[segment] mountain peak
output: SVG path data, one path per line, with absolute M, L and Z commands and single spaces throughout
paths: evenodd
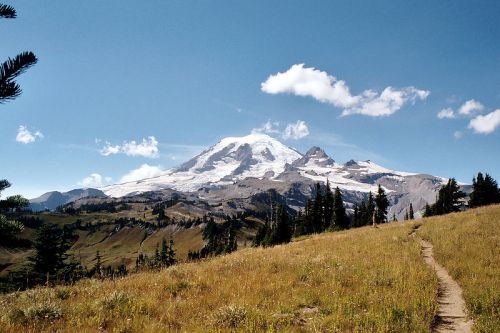
M 312 146 L 306 153 L 303 157 L 293 163 L 293 166 L 298 167 L 304 167 L 310 165 L 320 166 L 322 167 L 330 165 L 334 165 L 335 161 L 327 155 L 324 150 L 317 146 Z

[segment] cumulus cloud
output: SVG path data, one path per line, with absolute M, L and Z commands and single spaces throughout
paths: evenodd
M 122 145 L 113 145 L 109 142 L 106 142 L 104 146 L 100 151 L 101 155 L 106 156 L 122 153 L 128 156 L 139 156 L 151 158 L 158 158 L 159 156 L 158 142 L 154 136 L 149 136 L 147 139 L 143 138 L 141 143 L 137 143 L 135 140 L 129 141 L 124 141 Z
M 101 187 L 105 184 L 103 183 L 108 183 L 111 181 L 111 177 L 104 177 L 97 173 L 93 173 L 83 179 L 77 183 L 78 185 L 87 188 L 96 188 Z
M 458 112 L 459 114 L 469 116 L 467 115 L 472 115 L 475 113 L 480 112 L 484 110 L 484 106 L 478 101 L 477 101 L 473 99 L 467 101 L 459 108 Z
M 278 130 L 279 124 L 279 122 L 272 122 L 269 120 L 260 127 L 252 129 L 252 133 L 260 133 L 273 134 L 280 133 L 279 128 Z
M 130 182 L 140 180 L 142 179 L 155 177 L 161 174 L 162 170 L 160 166 L 154 166 L 146 164 L 142 164 L 139 168 L 132 170 L 126 174 L 120 179 L 120 183 Z
M 326 72 L 310 67 L 311 68 L 304 67 L 304 64 L 295 64 L 289 68 L 286 72 L 270 75 L 265 82 L 261 83 L 261 91 L 271 94 L 287 93 L 305 97 L 311 97 L 323 103 L 327 103 L 339 108 L 343 108 L 342 116 L 357 114 L 361 114 L 371 116 L 388 116 L 398 111 L 405 104 L 409 102 L 414 103 L 418 100 L 425 100 L 431 92 L 411 87 L 399 89 L 388 86 L 380 93 L 373 90 L 366 90 L 359 95 L 352 95 L 348 86 L 345 81 L 339 80 Z
M 27 127 L 22 125 L 20 125 L 18 129 L 18 132 L 16 136 L 16 141 L 20 143 L 26 144 L 34 142 L 38 139 L 41 139 L 45 136 L 39 131 L 33 132 L 29 131 Z
M 442 109 L 442 110 L 438 112 L 437 117 L 440 119 L 446 119 L 444 118 L 450 119 L 455 118 L 455 114 L 453 110 L 454 109 L 448 108 L 444 109 Z
M 272 122 L 269 120 L 260 127 L 252 129 L 252 133 L 258 133 L 275 134 L 282 137 L 285 140 L 292 139 L 297 140 L 305 137 L 309 135 L 309 130 L 307 125 L 305 121 L 299 120 L 295 123 L 291 123 L 287 124 L 284 130 L 280 130 L 280 122 Z
M 286 140 L 291 138 L 292 139 L 296 140 L 300 139 L 309 135 L 309 130 L 307 125 L 304 121 L 300 120 L 299 119 L 296 123 L 292 123 L 288 124 L 282 134 L 282 138 Z
M 472 119 L 469 123 L 468 127 L 474 130 L 474 132 L 482 134 L 489 134 L 495 131 L 495 130 L 500 124 L 500 108 L 494 111 L 485 115 L 479 115 Z

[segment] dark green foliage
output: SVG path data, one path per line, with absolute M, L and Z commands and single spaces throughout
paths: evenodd
M 192 260 L 233 252 L 237 249 L 237 244 L 236 233 L 237 225 L 240 220 L 236 217 L 231 218 L 227 217 L 226 221 L 222 223 L 217 224 L 212 216 L 208 221 L 202 234 L 205 245 L 200 251 L 189 251 L 188 258 Z
M 469 206 L 472 207 L 476 207 L 493 204 L 500 203 L 500 190 L 497 183 L 488 173 L 484 176 L 480 171 L 477 176 L 473 178 L 473 190 L 470 195 Z
M 426 208 L 424 216 L 442 215 L 448 213 L 460 211 L 461 207 L 463 207 L 462 199 L 465 197 L 465 193 L 461 191 L 455 179 L 452 178 L 448 180 L 447 184 L 441 187 L 438 193 L 438 197 L 436 201 L 433 205 Z
M 11 19 L 16 18 L 17 14 L 14 8 L 11 6 L 3 4 L 0 4 L 0 18 L 7 18 Z
M 84 270 L 80 263 L 71 258 L 67 253 L 76 237 L 71 229 L 61 228 L 53 224 L 44 224 L 38 229 L 34 243 L 34 248 L 35 252 L 33 256 L 28 258 L 30 263 L 29 268 L 30 272 L 31 284 L 51 283 L 62 283 L 76 280 L 82 278 L 85 274 Z
M 342 197 L 340 190 L 337 186 L 334 193 L 333 206 L 333 225 L 332 227 L 336 229 L 347 229 L 349 226 L 349 220 L 347 216 Z
M 323 196 L 323 204 L 324 202 L 323 212 L 324 218 L 323 216 L 324 223 L 323 230 L 325 230 L 331 227 L 334 222 L 334 206 L 335 204 L 334 199 L 334 195 L 331 190 L 330 185 L 328 179 L 324 195 Z
M 154 255 L 150 256 L 146 254 L 140 253 L 136 260 L 136 271 L 148 269 L 159 269 L 167 267 L 173 265 L 177 262 L 176 258 L 176 253 L 174 247 L 174 243 L 172 239 L 170 239 L 169 243 L 163 238 L 160 251 L 157 243 Z
M 424 211 L 423 217 L 428 217 L 433 215 L 431 206 L 430 205 L 426 203 Z
M 22 93 L 20 86 L 15 81 L 16 78 L 30 67 L 34 65 L 37 61 L 36 56 L 31 52 L 22 52 L 12 59 L 10 58 L 2 64 L 0 66 L 0 104 L 18 97 Z M 14 18 L 18 15 L 13 7 L 6 5 L 0 4 L 0 18 Z
M 316 186 L 316 193 L 312 209 L 312 228 L 314 233 L 318 233 L 323 231 L 324 230 L 323 199 L 321 188 L 319 183 L 317 183 Z
M 386 195 L 384 190 L 379 183 L 377 194 L 375 198 L 376 211 L 375 220 L 376 218 L 376 223 L 383 223 L 387 222 L 387 216 L 386 218 L 388 208 L 389 206 L 389 202 Z
M 19 221 L 9 219 L 5 214 L 21 210 L 29 204 L 28 200 L 18 195 L 14 195 L 0 201 L 0 245 L 3 246 L 13 247 L 20 246 L 26 246 L 29 242 L 19 239 L 18 236 L 25 226 Z M 10 187 L 12 185 L 5 179 L 0 181 L 0 197 L 2 191 Z
M 272 218 L 270 224 L 266 219 L 266 223 L 260 227 L 254 240 L 254 246 L 271 246 L 290 242 L 292 235 L 291 221 L 285 206 L 281 205 L 278 205 L 276 212 L 272 214 Z
M 410 203 L 409 210 L 409 214 L 408 216 L 409 220 L 413 220 L 414 218 L 414 212 L 413 208 L 412 203 Z
M 9 100 L 12 100 L 19 96 L 22 92 L 20 86 L 14 81 L 16 78 L 30 67 L 36 64 L 37 60 L 36 56 L 31 52 L 23 52 L 12 59 L 10 58 L 6 61 L 0 66 L 0 103 L 3 103 Z

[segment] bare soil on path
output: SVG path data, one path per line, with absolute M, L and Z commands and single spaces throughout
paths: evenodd
M 421 239 L 422 255 L 425 262 L 435 270 L 439 281 L 438 298 L 439 308 L 435 324 L 433 328 L 433 332 L 460 332 L 467 333 L 472 332 L 472 320 L 467 319 L 465 302 L 462 296 L 462 290 L 458 284 L 449 274 L 446 269 L 439 264 L 434 258 L 433 253 L 433 247 L 431 243 L 425 240 Z

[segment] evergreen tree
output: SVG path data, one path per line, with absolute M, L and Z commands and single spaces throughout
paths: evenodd
M 170 265 L 169 260 L 169 249 L 166 241 L 163 237 L 162 241 L 160 253 L 160 261 L 162 265 L 162 266 L 166 266 Z
M 15 80 L 15 79 L 38 61 L 36 57 L 32 52 L 22 52 L 12 59 L 10 58 L 2 64 L 0 64 L 0 104 L 14 99 L 20 95 L 22 91 L 19 85 Z M 4 18 L 11 19 L 16 18 L 17 14 L 13 7 L 6 5 L 0 4 L 0 18 Z
M 335 228 L 343 229 L 347 229 L 349 226 L 349 221 L 347 217 L 341 193 L 339 188 L 337 187 L 336 187 L 334 195 L 333 208 L 333 223 Z
M 451 177 L 448 181 L 446 185 L 442 186 L 438 193 L 438 198 L 435 204 L 431 208 L 433 215 L 440 215 L 449 213 L 459 211 L 461 206 L 461 199 L 465 198 L 465 193 L 461 191 L 455 179 Z
M 277 219 L 276 223 L 274 227 L 271 231 L 271 237 L 269 243 L 269 245 L 281 244 L 290 242 L 292 233 L 291 231 L 288 213 L 283 205 L 279 205 L 277 213 Z
M 0 201 L 0 246 L 11 246 L 26 245 L 16 237 L 24 229 L 24 225 L 21 222 L 13 220 L 8 219 L 4 214 L 21 209 L 25 207 L 29 204 L 28 200 L 18 195 L 14 195 Z M 10 187 L 12 185 L 5 179 L 0 181 L 0 198 L 2 191 Z
M 398 221 L 397 220 L 395 213 L 393 213 L 392 221 L 394 222 Z
M 376 212 L 376 216 L 375 216 L 377 225 L 378 224 L 383 223 L 387 221 L 386 214 L 387 216 L 387 211 L 389 206 L 389 202 L 386 195 L 384 190 L 379 183 L 378 187 L 378 190 L 377 195 L 375 199 L 375 203 L 377 208 Z
M 369 224 L 370 222 L 370 215 L 366 202 L 363 200 L 360 205 L 359 210 L 359 219 L 360 223 L 359 226 L 364 226 Z
M 324 222 L 323 221 L 323 201 L 321 188 L 319 183 L 317 183 L 316 186 L 316 193 L 314 201 L 312 216 L 313 228 L 313 232 L 318 233 L 323 231 Z
M 358 205 L 355 205 L 354 208 L 354 210 L 352 218 L 352 226 L 355 228 L 360 227 L 362 224 L 360 213 L 360 211 Z
M 405 210 L 404 220 L 406 221 L 410 219 L 409 218 L 408 210 Z
M 57 276 L 60 271 L 65 268 L 65 260 L 68 258 L 67 251 L 70 247 L 70 242 L 71 234 L 67 233 L 56 225 L 52 224 L 43 224 L 39 229 L 34 240 L 34 244 L 35 255 L 29 258 L 29 259 L 33 273 L 43 276 Z
M 426 203 L 424 211 L 423 217 L 429 217 L 433 215 L 432 209 L 430 205 L 427 203 Z
M 413 220 L 414 218 L 414 212 L 413 208 L 412 203 L 410 203 L 409 210 L 409 220 Z
M 372 217 L 376 207 L 375 205 L 375 201 L 372 193 L 370 190 L 368 200 L 366 207 L 365 225 L 369 225 L 372 224 Z
M 254 239 L 253 245 L 256 246 L 264 245 L 264 241 L 266 237 L 269 233 L 269 222 L 267 218 L 266 217 L 265 223 L 258 228 L 256 235 Z
M 177 262 L 176 257 L 176 252 L 174 248 L 174 242 L 172 238 L 171 238 L 169 242 L 169 244 L 167 254 L 167 264 L 168 266 L 173 265 Z
M 334 212 L 333 213 L 334 207 L 334 196 L 331 190 L 330 183 L 329 185 L 329 180 L 327 179 L 326 189 L 325 190 L 323 199 L 324 207 L 324 223 L 323 230 L 327 229 L 332 225 Z
M 101 260 L 102 258 L 99 251 L 96 251 L 95 259 L 94 257 L 95 262 L 94 266 L 92 270 L 94 273 L 94 275 L 101 277 L 102 273 L 102 265 Z
M 485 176 L 479 171 L 478 176 L 473 178 L 473 190 L 470 195 L 469 205 L 471 208 L 476 207 L 498 203 L 500 203 L 500 190 L 497 183 L 487 172 Z

